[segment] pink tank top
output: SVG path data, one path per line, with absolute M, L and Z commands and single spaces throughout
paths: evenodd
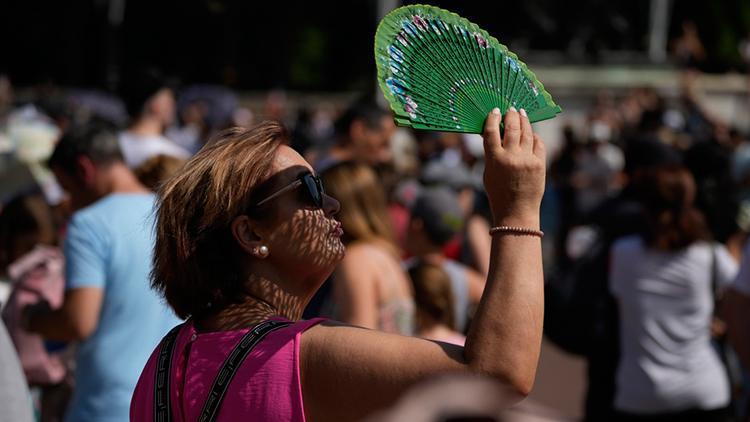
M 300 341 L 301 333 L 324 320 L 323 317 L 299 322 L 270 333 L 251 351 L 230 384 L 223 402 L 218 412 L 217 421 L 233 421 L 238 419 L 285 421 L 305 421 L 299 365 Z M 227 331 L 197 333 L 191 321 L 187 321 L 180 330 L 175 343 L 170 374 L 172 413 L 174 422 L 194 421 L 198 419 L 210 389 L 221 366 L 231 351 L 251 328 Z M 158 347 L 149 359 L 138 381 L 131 401 L 130 414 L 131 421 L 154 421 L 154 401 L 156 360 L 158 352 Z M 282 317 L 273 320 L 285 321 Z

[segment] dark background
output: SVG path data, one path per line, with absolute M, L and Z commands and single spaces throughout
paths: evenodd
M 377 4 L 375 0 L 337 1 L 286 1 L 210 0 L 126 1 L 121 25 L 110 24 L 108 16 L 112 1 L 92 0 L 73 2 L 27 0 L 10 2 L 1 8 L 0 37 L 4 45 L 0 59 L 0 72 L 8 73 L 16 86 L 42 83 L 103 88 L 115 91 L 133 70 L 146 65 L 157 67 L 183 83 L 218 83 L 242 90 L 264 90 L 278 88 L 306 91 L 333 91 L 364 90 L 372 86 L 375 70 L 372 51 L 377 18 Z M 495 1 L 433 0 L 431 4 L 456 12 L 481 26 L 524 57 L 537 62 L 594 64 L 618 62 L 649 65 L 646 55 L 650 0 L 611 1 L 583 0 L 572 2 L 555 0 Z M 742 67 L 737 47 L 739 41 L 750 34 L 750 0 L 693 1 L 677 0 L 670 3 L 670 38 L 679 34 L 682 22 L 687 19 L 695 21 L 709 56 L 702 70 L 716 73 Z

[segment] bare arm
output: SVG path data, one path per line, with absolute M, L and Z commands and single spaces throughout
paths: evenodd
M 103 296 L 103 289 L 96 287 L 83 287 L 66 291 L 61 308 L 53 311 L 49 309 L 49 305 L 45 302 L 39 305 L 33 305 L 24 309 L 25 317 L 27 321 L 28 330 L 37 333 L 50 340 L 57 341 L 66 341 L 81 340 L 90 336 L 97 329 Z
M 315 326 L 303 334 L 301 348 L 301 372 L 306 415 L 312 420 L 354 420 L 391 403 L 402 393 L 416 382 L 429 376 L 453 371 L 484 374 L 502 381 L 515 393 L 516 399 L 529 393 L 533 384 L 541 341 L 543 313 L 543 282 L 540 239 L 529 236 L 497 235 L 493 240 L 487 284 L 466 343 L 466 348 L 357 328 L 329 324 Z M 496 224 L 539 228 L 539 207 L 544 186 L 545 154 L 543 142 L 533 135 L 529 120 L 510 110 L 505 117 L 506 135 L 501 144 L 499 131 L 500 115 L 491 114 L 486 121 L 485 148 L 487 159 L 485 181 Z

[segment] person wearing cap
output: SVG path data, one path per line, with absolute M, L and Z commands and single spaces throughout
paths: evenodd
M 480 300 L 484 287 L 484 280 L 480 274 L 466 266 L 444 256 L 442 252 L 443 247 L 455 237 L 462 229 L 464 225 L 464 215 L 455 193 L 446 187 L 425 188 L 420 194 L 412 207 L 407 239 L 407 250 L 415 256 L 406 262 L 407 269 L 413 267 L 421 261 L 426 261 L 438 265 L 448 274 L 455 298 L 455 326 L 458 331 L 464 332 L 467 322 L 467 317 L 471 309 Z

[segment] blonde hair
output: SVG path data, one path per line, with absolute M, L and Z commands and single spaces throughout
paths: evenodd
M 449 276 L 443 268 L 437 265 L 420 260 L 414 267 L 409 270 L 409 274 L 413 283 L 415 302 L 418 310 L 428 315 L 437 322 L 455 330 L 455 306 L 453 292 Z M 426 327 L 418 327 L 421 329 Z
M 256 190 L 270 175 L 278 147 L 287 140 L 286 131 L 280 123 L 268 121 L 249 129 L 236 127 L 220 133 L 160 187 L 158 197 L 152 286 L 163 294 L 170 305 L 179 317 L 204 316 L 244 297 L 243 269 L 236 256 L 230 225 L 234 218 L 246 212 Z
M 398 249 L 395 244 L 393 230 L 389 218 L 385 191 L 379 182 L 375 171 L 366 165 L 353 162 L 342 162 L 324 171 L 321 176 L 327 192 L 339 201 L 341 206 L 338 218 L 342 223 L 345 231 L 344 243 L 383 241 L 397 254 Z

